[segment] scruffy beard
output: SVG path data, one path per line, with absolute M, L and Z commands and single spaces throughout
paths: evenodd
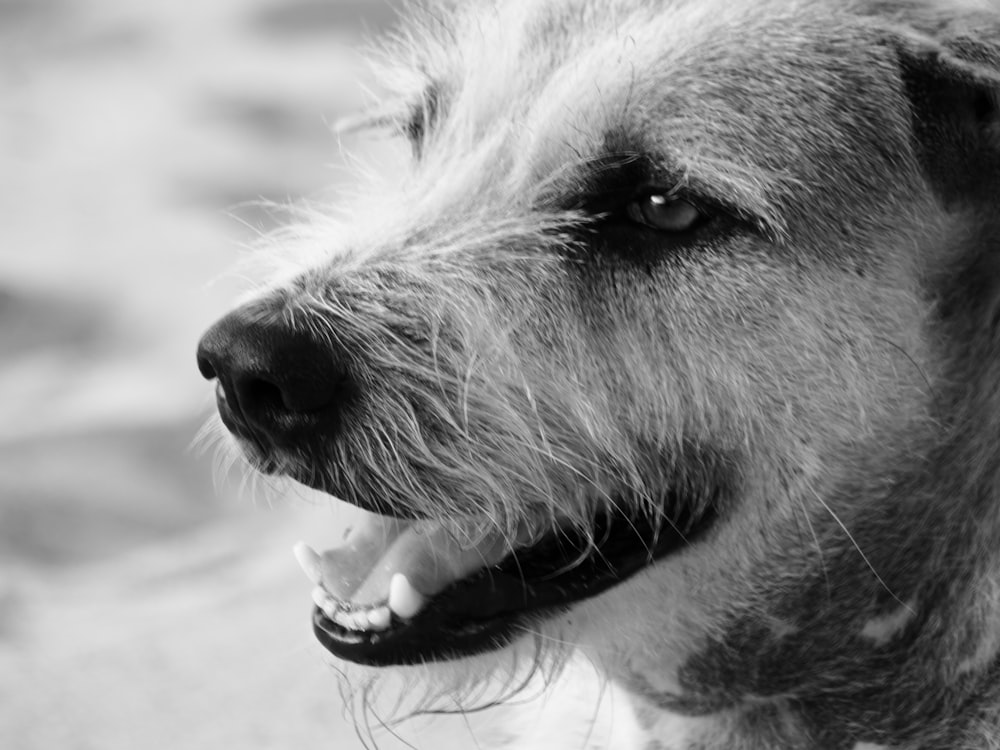
M 477 712 L 515 700 L 529 700 L 542 694 L 564 672 L 574 651 L 574 644 L 546 631 L 558 633 L 558 629 L 546 628 L 525 635 L 503 650 L 467 657 L 456 661 L 438 662 L 389 669 L 375 668 L 339 661 L 330 663 L 339 675 L 339 691 L 347 711 L 357 727 L 370 730 L 375 726 L 391 727 L 412 718 L 427 715 Z

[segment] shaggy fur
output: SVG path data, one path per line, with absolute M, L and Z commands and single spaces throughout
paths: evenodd
M 856 0 L 512 0 L 420 14 L 384 58 L 384 81 L 396 94 L 367 124 L 392 126 L 411 141 L 414 156 L 393 184 L 375 183 L 338 216 L 316 215 L 280 236 L 275 273 L 244 310 L 324 340 L 344 359 L 356 391 L 336 433 L 319 430 L 279 449 L 240 441 L 251 460 L 363 506 L 428 515 L 470 539 L 497 527 L 519 546 L 557 526 L 587 529 L 598 508 L 627 499 L 636 513 L 660 514 L 667 489 L 720 513 L 709 535 L 567 614 L 538 624 L 538 632 L 505 652 L 479 657 L 459 671 L 485 683 L 496 670 L 559 667 L 571 645 L 632 695 L 651 750 L 1000 748 L 1000 117 L 1000 11 L 991 3 Z M 679 236 L 613 218 L 615 211 L 648 185 L 698 205 L 711 221 Z M 427 681 L 431 693 L 472 690 L 444 668 Z

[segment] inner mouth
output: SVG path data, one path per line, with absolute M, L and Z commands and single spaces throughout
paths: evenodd
M 462 545 L 441 528 L 416 528 L 420 524 L 373 516 L 372 527 L 356 535 L 357 539 L 320 555 L 301 544 L 295 551 L 304 568 L 317 587 L 314 591 L 313 629 L 320 642 L 338 658 L 379 667 L 453 659 L 502 648 L 541 620 L 566 612 L 573 604 L 595 596 L 624 581 L 651 564 L 700 540 L 716 518 L 716 503 L 669 497 L 661 507 L 682 509 L 671 515 L 628 514 L 617 509 L 599 513 L 585 532 L 574 527 L 552 530 L 535 542 L 521 546 L 498 537 L 473 545 Z M 630 507 L 623 498 L 614 508 Z

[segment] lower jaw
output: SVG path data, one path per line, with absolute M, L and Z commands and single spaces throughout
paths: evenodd
M 313 612 L 313 630 L 320 643 L 335 656 L 357 663 L 376 667 L 406 665 L 431 661 L 448 661 L 502 649 L 529 630 L 528 618 L 515 616 L 478 623 L 467 623 L 459 628 L 452 624 L 433 635 L 429 633 L 441 619 L 428 615 L 429 620 L 416 630 L 407 629 L 387 640 L 378 634 L 358 633 L 343 628 L 326 617 L 318 607 Z M 545 617 L 539 612 L 536 617 Z

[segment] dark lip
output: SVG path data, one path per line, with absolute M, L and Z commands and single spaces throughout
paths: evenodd
M 619 513 L 600 515 L 594 523 L 595 547 L 589 549 L 581 533 L 553 532 L 533 546 L 457 582 L 435 596 L 417 616 L 405 622 L 394 615 L 390 629 L 379 632 L 358 632 L 347 630 L 326 617 L 317 607 L 313 612 L 313 629 L 320 643 L 333 654 L 346 660 L 374 666 L 387 666 L 451 660 L 502 648 L 539 621 L 567 611 L 572 605 L 598 595 L 633 576 L 652 563 L 700 540 L 713 525 L 717 515 L 715 502 L 698 509 L 682 505 L 665 506 L 687 508 L 676 518 L 656 524 L 647 519 L 627 517 Z
M 238 438 L 253 445 L 258 447 L 258 440 L 240 412 L 238 405 L 231 402 L 227 396 L 226 392 L 221 383 L 217 381 L 215 391 L 217 411 L 225 427 Z
M 219 384 L 216 389 L 217 410 L 224 425 L 240 442 L 244 454 L 255 470 L 265 474 L 275 474 L 280 472 L 279 463 L 273 458 L 273 449 L 266 444 L 258 433 L 250 427 L 237 407 L 232 404 L 226 396 L 223 388 Z

